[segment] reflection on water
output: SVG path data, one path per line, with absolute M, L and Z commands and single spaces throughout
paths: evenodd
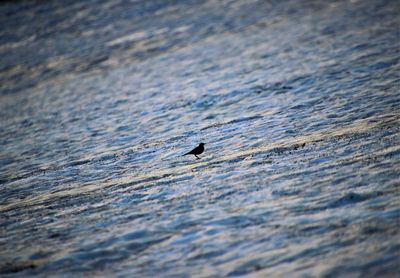
M 9 2 L 1 4 L 1 29 L 0 102 L 0 188 L 1 274 L 11 276 L 73 275 L 78 272 L 86 275 L 143 276 L 232 276 L 249 274 L 259 276 L 395 276 L 399 271 L 399 185 L 400 155 L 399 8 L 396 1 L 351 1 L 347 2 L 273 1 L 162 1 L 138 2 L 93 0 L 82 2 Z M 201 142 L 206 143 L 201 159 L 182 155 Z

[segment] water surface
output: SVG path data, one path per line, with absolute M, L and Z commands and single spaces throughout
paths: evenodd
M 92 1 L 9 2 L 1 4 L 0 63 L 0 242 L 0 273 L 6 277 L 81 276 L 143 277 L 219 277 L 247 275 L 253 277 L 396 277 L 400 271 L 400 109 L 400 18 L 398 1 L 166 1 Z M 182 155 L 200 142 L 206 142 L 206 150 L 201 159 Z

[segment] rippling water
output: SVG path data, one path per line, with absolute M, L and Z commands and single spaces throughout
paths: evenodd
M 313 277 L 317 276 L 396 277 L 400 271 L 400 16 L 400 7 L 397 1 L 123 1 L 16 1 L 1 4 L 0 127 L 0 233 L 0 272 L 2 276 L 62 276 L 91 275 L 126 277 L 216 277 L 248 275 L 252 277 Z M 182 155 L 200 142 L 206 142 L 206 150 L 201 159 Z

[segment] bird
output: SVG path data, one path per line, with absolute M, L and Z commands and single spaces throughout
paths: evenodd
M 197 159 L 201 159 L 196 155 L 198 155 L 204 152 L 204 147 L 205 143 L 200 143 L 198 146 L 189 152 L 183 155 L 183 156 L 191 154 L 195 155 Z

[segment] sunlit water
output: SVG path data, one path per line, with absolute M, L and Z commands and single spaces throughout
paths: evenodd
M 0 274 L 7 277 L 95 275 L 125 277 L 216 277 L 246 275 L 253 277 L 339 276 L 396 277 L 400 270 L 400 6 L 396 1 L 121 1 L 24 1 L 1 3 L 0 128 Z M 206 142 L 206 150 L 199 160 L 184 154 L 200 142 Z

